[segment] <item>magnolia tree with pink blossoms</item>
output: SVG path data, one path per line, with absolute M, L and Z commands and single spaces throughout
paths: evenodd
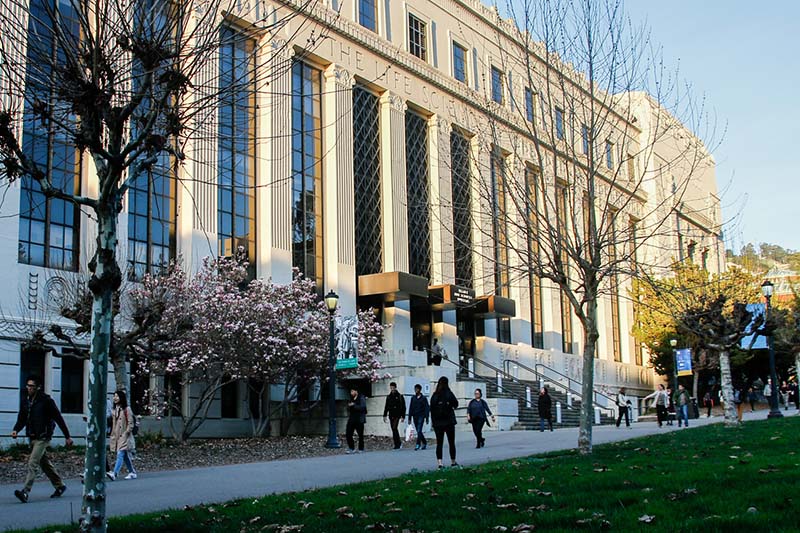
M 296 415 L 315 406 L 318 399 L 308 397 L 324 374 L 328 360 L 329 315 L 312 282 L 296 274 L 292 283 L 282 285 L 266 280 L 247 281 L 247 263 L 233 258 L 205 259 L 199 272 L 190 278 L 174 264 L 166 275 L 145 277 L 142 287 L 132 292 L 133 307 L 141 314 L 156 312 L 160 318 L 148 333 L 150 348 L 148 356 L 140 367 L 148 374 L 178 376 L 179 385 L 192 387 L 192 404 L 186 409 L 174 409 L 175 394 L 165 394 L 163 390 L 151 391 L 150 397 L 154 409 L 167 414 L 174 435 L 184 440 L 189 438 L 206 419 L 214 400 L 225 385 L 241 380 L 246 380 L 249 397 L 247 403 L 254 435 L 263 435 L 277 414 L 281 418 L 280 432 L 285 435 Z M 359 313 L 359 367 L 346 377 L 380 379 L 383 325 L 376 323 L 372 312 Z M 175 428 L 174 423 L 179 417 L 181 427 Z

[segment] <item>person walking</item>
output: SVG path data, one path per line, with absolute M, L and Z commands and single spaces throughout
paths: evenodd
M 456 421 L 455 410 L 459 404 L 457 399 L 449 387 L 449 379 L 445 376 L 441 376 L 438 381 L 436 388 L 430 400 L 430 409 L 432 425 L 437 438 L 436 453 L 437 462 L 439 468 L 443 468 L 442 460 L 444 439 L 445 435 L 447 436 L 449 448 L 449 453 L 451 461 L 451 466 L 458 466 L 456 459 L 455 427 Z
M 738 421 L 741 423 L 743 419 L 743 414 L 745 402 L 745 398 L 747 394 L 745 387 L 741 383 L 734 388 L 733 397 L 733 402 L 736 408 Z
M 798 385 L 796 377 L 790 384 L 790 402 L 794 403 L 797 410 L 800 410 L 800 391 Z
M 13 491 L 15 495 L 22 503 L 26 503 L 40 467 L 55 489 L 50 498 L 60 498 L 66 490 L 66 486 L 48 456 L 47 451 L 56 425 L 60 428 L 65 438 L 65 442 L 68 447 L 73 444 L 69 430 L 60 412 L 53 399 L 41 390 L 42 379 L 36 376 L 31 376 L 26 381 L 26 397 L 22 399 L 19 413 L 11 434 L 12 439 L 16 439 L 20 431 L 25 427 L 31 448 L 24 485 L 22 489 Z
M 704 406 L 707 408 L 707 418 L 711 418 L 712 414 L 711 414 L 713 406 L 713 399 L 711 391 L 707 391 L 704 396 L 703 401 Z
M 643 400 L 653 399 L 653 405 L 655 406 L 657 415 L 658 427 L 662 427 L 664 422 L 667 418 L 667 409 L 669 402 L 668 395 L 663 384 L 659 384 L 658 389 L 649 395 L 645 396 Z
M 667 409 L 667 425 L 672 427 L 673 423 L 673 419 L 676 418 L 676 411 L 674 401 L 674 392 L 671 387 L 667 387 L 668 402 Z
M 413 423 L 416 431 L 416 440 L 415 451 L 421 449 L 425 450 L 427 447 L 427 441 L 423 433 L 424 424 L 428 423 L 430 413 L 430 409 L 428 399 L 422 393 L 422 387 L 419 383 L 414 386 L 415 394 L 411 398 L 408 411 L 409 423 Z
M 688 429 L 689 424 L 688 420 L 689 406 L 691 399 L 688 392 L 682 384 L 678 384 L 678 391 L 675 396 L 674 402 L 676 406 L 676 413 L 678 421 L 678 427 L 681 427 L 682 421 Z
M 631 428 L 630 421 L 629 407 L 630 401 L 627 399 L 625 386 L 619 389 L 616 399 L 616 404 L 618 408 L 618 416 L 616 422 L 616 427 L 620 428 L 622 417 L 624 416 L 626 424 L 626 427 Z
M 107 471 L 107 477 L 112 481 L 116 480 L 124 463 L 129 473 L 125 478 L 129 480 L 136 479 L 137 474 L 132 462 L 132 453 L 135 448 L 135 438 L 132 431 L 135 426 L 134 414 L 128 404 L 126 395 L 124 391 L 116 391 L 113 397 L 112 428 L 109 443 L 111 453 L 116 455 L 116 460 L 113 471 Z
M 406 405 L 404 396 L 397 390 L 397 384 L 394 382 L 390 382 L 390 392 L 386 398 L 383 416 L 384 424 L 387 420 L 387 415 L 391 428 L 394 445 L 394 449 L 398 450 L 402 448 L 402 441 L 398 427 L 400 421 L 405 419 L 406 411 Z
M 779 389 L 782 403 L 784 407 L 784 410 L 788 410 L 790 401 L 790 388 L 787 382 L 783 380 Z
M 432 347 L 430 351 L 431 361 L 434 366 L 440 366 L 443 358 L 443 348 L 438 343 L 438 339 L 434 338 Z
M 755 406 L 757 402 L 758 397 L 754 387 L 752 387 L 752 386 L 748 388 L 748 395 L 747 393 L 749 405 L 750 403 L 751 412 L 755 412 Z
M 351 400 L 348 404 L 348 410 L 349 414 L 346 429 L 346 438 L 348 446 L 348 454 L 364 452 L 364 428 L 366 421 L 367 408 L 366 405 L 366 397 L 358 392 L 354 387 L 350 390 Z M 358 450 L 355 449 L 354 432 L 358 433 Z
M 482 431 L 484 424 L 488 424 L 488 420 L 487 413 L 495 422 L 495 418 L 488 405 L 482 397 L 482 393 L 481 389 L 475 389 L 474 397 L 469 403 L 467 407 L 467 412 L 468 422 L 472 425 L 474 434 L 476 438 L 476 448 L 480 448 L 485 446 L 485 439 L 482 435 Z
M 552 399 L 547 388 L 548 387 L 542 387 L 539 392 L 538 403 L 537 407 L 540 420 L 540 432 L 544 432 L 545 424 L 546 420 L 551 432 L 553 431 L 552 416 L 551 412 L 552 404 Z

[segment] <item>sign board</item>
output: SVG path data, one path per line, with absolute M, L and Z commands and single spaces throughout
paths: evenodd
M 357 353 L 358 354 L 358 316 L 338 316 L 335 322 L 336 357 L 335 370 L 356 369 L 358 365 Z
M 683 349 L 679 349 L 675 351 L 676 356 L 677 374 L 679 376 L 687 376 L 692 375 L 692 364 L 691 349 L 687 348 Z
M 456 303 L 456 305 L 460 307 L 464 306 L 468 306 L 472 304 L 475 296 L 474 291 L 468 288 L 461 286 L 456 286 L 452 287 L 451 297 L 452 301 Z
M 745 350 L 754 349 L 768 349 L 766 336 L 759 333 L 758 329 L 755 325 L 756 321 L 761 321 L 765 313 L 765 304 L 761 303 L 746 304 L 747 311 L 752 312 L 752 318 L 746 329 L 747 334 L 740 342 L 740 347 Z

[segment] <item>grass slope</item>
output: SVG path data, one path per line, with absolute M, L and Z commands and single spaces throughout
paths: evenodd
M 548 531 L 771 531 L 800 531 L 800 497 L 797 493 L 799 416 L 785 419 L 751 422 L 732 430 L 718 424 L 599 446 L 591 456 L 583 457 L 574 452 L 561 452 L 461 469 L 416 473 L 382 481 L 205 506 L 179 511 L 111 519 L 109 530 L 141 533 L 160 532 L 304 531 L 308 532 L 369 531 L 428 532 L 529 531 L 525 525 Z

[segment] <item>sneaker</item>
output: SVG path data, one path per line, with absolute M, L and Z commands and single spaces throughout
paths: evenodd
M 439 464 L 438 467 L 438 469 L 443 469 L 444 467 L 444 465 L 443 464 Z
M 50 498 L 57 498 L 61 497 L 66 490 L 66 485 L 63 485 L 55 489 L 55 491 L 51 494 Z
M 123 479 L 128 480 L 133 480 L 137 479 L 137 475 L 134 471 L 133 473 L 130 473 Z
M 427 446 L 427 443 L 425 443 L 424 445 L 423 443 L 421 450 L 426 450 Z
M 115 481 L 116 479 L 116 475 L 114 472 L 110 471 L 106 473 L 107 477 L 112 481 Z
M 351 449 L 348 449 L 346 452 L 346 454 L 352 454 L 356 453 L 355 450 Z
M 481 444 L 482 443 L 478 442 L 475 448 L 477 449 L 481 448 Z
M 416 451 L 420 450 L 421 446 L 418 444 L 417 444 L 414 449 Z
M 460 468 L 460 465 L 456 462 L 452 462 L 450 466 L 456 468 L 456 467 Z
M 27 503 L 28 501 L 28 492 L 27 492 L 23 490 L 14 490 L 14 495 L 19 499 L 21 503 Z

